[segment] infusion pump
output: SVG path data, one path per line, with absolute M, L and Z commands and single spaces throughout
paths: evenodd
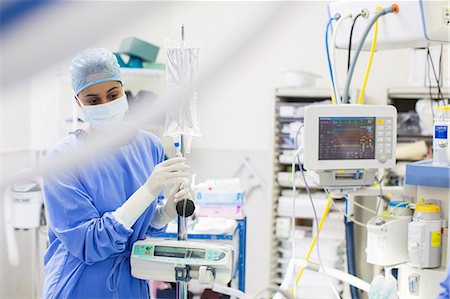
M 233 253 L 232 246 L 199 242 L 152 239 L 136 241 L 133 245 L 131 256 L 131 272 L 133 276 L 140 279 L 155 280 L 159 280 L 168 282 L 187 281 L 194 279 L 198 280 L 202 284 L 210 284 L 214 282 L 225 285 L 229 283 L 232 277 Z
M 318 105 L 305 108 L 303 135 L 303 163 L 306 170 L 311 170 L 318 173 L 321 186 L 368 186 L 373 184 L 377 168 L 390 168 L 395 165 L 396 129 L 397 112 L 395 107 L 388 105 L 379 106 L 371 105 Z

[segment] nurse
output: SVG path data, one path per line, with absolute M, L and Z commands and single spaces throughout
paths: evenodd
M 164 161 L 164 150 L 158 138 L 149 132 L 138 130 L 129 143 L 113 148 L 109 148 L 85 164 L 45 178 L 44 187 L 48 217 L 48 235 L 50 244 L 44 258 L 45 270 L 44 298 L 149 298 L 147 282 L 131 276 L 129 259 L 132 246 L 135 241 L 164 231 L 167 223 L 177 217 L 175 203 L 191 195 L 188 189 L 188 166 L 184 158 L 175 158 Z M 71 69 L 72 86 L 76 101 L 83 113 L 87 126 L 71 133 L 52 148 L 49 152 L 50 157 L 60 155 L 81 146 L 91 138 L 112 132 L 119 127 L 128 108 L 127 100 L 122 83 L 119 66 L 114 55 L 105 49 L 88 49 L 79 54 L 72 62 Z M 160 195 L 163 190 L 167 200 L 165 204 L 160 203 Z

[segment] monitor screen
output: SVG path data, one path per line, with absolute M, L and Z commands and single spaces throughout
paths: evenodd
M 319 160 L 352 160 L 375 159 L 375 117 L 319 117 Z
M 155 249 L 154 256 L 164 257 L 185 258 L 204 259 L 205 257 L 205 250 L 203 249 L 188 248 L 182 247 L 159 246 L 155 246 Z
M 185 258 L 186 254 L 187 248 L 180 247 L 160 246 L 155 246 L 155 249 L 154 256 L 167 257 L 181 258 Z

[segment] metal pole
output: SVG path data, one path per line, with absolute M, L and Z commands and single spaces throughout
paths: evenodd
M 177 221 L 178 219 L 177 232 L 177 240 L 187 240 L 186 218 L 181 216 L 178 216 Z M 177 281 L 176 284 L 176 298 L 179 299 L 187 299 L 187 282 L 183 281 Z M 180 139 L 180 148 L 182 154 L 183 152 L 183 136 L 181 136 Z

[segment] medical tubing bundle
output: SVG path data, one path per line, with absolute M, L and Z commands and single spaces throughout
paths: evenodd
M 329 29 L 331 26 L 332 21 L 336 19 L 333 17 L 334 18 L 330 18 L 328 22 L 326 27 L 325 38 L 325 43 L 327 59 L 330 76 L 332 84 L 332 102 L 333 104 L 337 104 L 336 91 L 334 87 L 335 87 L 333 72 L 330 56 L 329 50 L 329 46 L 328 39 Z
M 350 32 L 349 42 L 348 49 L 347 68 L 347 74 L 350 67 L 351 56 L 351 52 L 352 42 L 353 32 L 356 22 L 358 19 L 358 18 L 362 16 L 362 13 L 359 13 L 354 19 L 352 23 L 351 29 Z
M 373 38 L 370 53 L 369 60 L 367 65 L 363 82 L 358 100 L 358 104 L 362 104 L 365 91 L 372 63 L 375 50 L 376 46 L 378 31 L 378 19 L 375 23 L 374 35 Z M 381 10 L 381 7 L 378 7 L 377 10 Z
M 339 88 L 337 71 L 335 54 L 336 52 L 335 46 L 337 34 L 339 29 L 344 21 L 350 18 L 351 18 L 351 14 L 347 15 L 347 16 L 339 18 L 339 19 L 336 24 L 335 30 L 333 31 L 331 47 L 331 54 L 333 79 L 333 88 L 335 95 L 336 103 L 339 104 L 341 103 L 341 95 L 340 97 L 338 86 Z
M 389 7 L 384 8 L 377 12 L 373 18 L 371 19 L 362 36 L 355 53 L 354 58 L 351 64 L 347 77 L 344 89 L 343 102 L 347 102 L 349 99 L 349 92 L 352 78 L 358 58 L 364 44 L 364 42 L 368 35 L 371 29 L 377 20 L 382 16 L 389 13 L 398 12 L 398 7 L 394 5 Z

